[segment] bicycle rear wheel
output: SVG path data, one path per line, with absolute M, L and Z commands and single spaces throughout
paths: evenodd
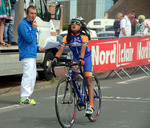
M 58 120 L 60 124 L 63 128 L 69 128 L 73 125 L 76 113 L 76 98 L 73 86 L 72 87 L 72 82 L 70 81 L 68 77 L 65 77 L 60 80 L 56 89 L 55 100 L 55 105 L 56 113 Z
M 100 115 L 101 109 L 101 93 L 100 84 L 96 76 L 94 74 L 92 77 L 94 92 L 94 101 L 93 99 L 94 107 L 94 111 L 92 115 L 87 115 L 88 119 L 92 122 L 96 121 L 97 117 Z

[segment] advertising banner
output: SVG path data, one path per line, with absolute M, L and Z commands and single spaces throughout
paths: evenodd
M 91 54 L 93 67 L 93 72 L 106 71 L 110 70 L 114 70 L 122 68 L 136 67 L 138 65 L 146 65 L 150 64 L 150 37 L 130 37 L 128 38 L 113 39 L 97 40 L 92 40 L 89 42 L 89 46 L 91 50 Z
M 136 67 L 137 65 L 137 39 L 139 38 L 135 37 L 131 37 L 133 38 L 121 38 L 120 41 L 119 56 L 118 54 L 119 58 L 119 63 L 121 66 L 121 68 L 123 68 Z
M 118 69 L 120 68 L 120 65 L 118 65 L 119 55 L 118 57 L 119 47 L 119 40 L 117 39 L 108 39 L 103 40 L 93 40 L 89 42 L 89 45 L 91 50 L 92 60 L 93 68 L 93 72 L 104 71 Z
M 139 38 L 138 39 L 138 49 L 137 47 L 138 52 L 137 57 L 138 61 L 138 65 L 145 65 L 150 64 L 150 37 L 141 37 Z

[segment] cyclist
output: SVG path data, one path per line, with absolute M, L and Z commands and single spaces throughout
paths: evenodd
M 53 62 L 57 62 L 58 58 L 60 58 L 60 57 L 63 52 L 66 45 L 69 45 L 69 47 L 71 50 L 73 54 L 73 62 L 77 63 L 79 62 L 83 65 L 84 69 L 84 72 L 85 82 L 88 89 L 89 99 L 90 103 L 87 105 L 86 114 L 92 114 L 94 109 L 93 100 L 94 95 L 92 79 L 92 64 L 91 55 L 91 51 L 88 45 L 88 44 L 90 37 L 89 31 L 86 27 L 86 24 L 83 18 L 81 17 L 76 17 L 72 19 L 71 18 L 70 24 L 68 28 L 68 34 L 64 36 L 64 37 L 60 45 L 60 49 L 59 50 L 56 54 L 54 60 L 53 58 Z
M 144 31 L 147 27 L 149 30 L 148 32 L 150 32 L 150 27 L 145 21 L 144 23 L 145 17 L 144 15 L 140 15 L 138 18 L 138 24 L 136 26 L 136 31 L 135 35 L 138 36 L 144 36 Z

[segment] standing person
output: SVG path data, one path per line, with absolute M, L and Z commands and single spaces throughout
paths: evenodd
M 29 6 L 27 9 L 26 14 L 26 18 L 24 18 L 21 22 L 18 27 L 18 38 L 19 56 L 19 60 L 22 61 L 22 65 L 23 73 L 21 84 L 21 95 L 20 104 L 30 104 L 35 105 L 36 103 L 37 102 L 33 99 L 28 98 L 30 97 L 34 90 L 34 87 L 36 79 L 36 63 L 37 51 L 46 51 L 41 47 L 37 46 L 36 42 L 37 38 L 37 22 L 35 21 L 36 15 L 36 8 L 33 6 Z
M 131 21 L 131 34 L 132 36 L 135 35 L 136 27 L 137 22 L 136 19 L 136 15 L 134 10 L 132 10 L 131 13 L 132 16 Z
M 119 13 L 116 14 L 115 19 L 113 26 L 115 31 L 115 35 L 118 39 L 119 38 L 120 28 L 120 21 L 122 20 L 123 16 L 123 14 L 119 12 Z
M 10 1 L 8 0 L 0 0 L 0 45 L 3 45 L 8 46 L 9 44 L 3 41 L 4 26 L 6 20 L 8 22 L 12 20 L 11 12 Z
M 144 36 L 144 31 L 147 27 L 148 28 L 150 32 L 150 27 L 145 21 L 144 23 L 145 19 L 145 16 L 143 15 L 139 15 L 138 20 L 138 24 L 136 26 L 136 31 L 135 36 Z
M 120 23 L 120 27 L 121 31 L 120 30 L 119 38 L 122 37 L 131 36 L 131 24 L 130 19 L 132 18 L 131 11 L 126 15 L 124 16 Z
M 92 79 L 92 65 L 91 54 L 91 50 L 89 48 L 88 44 L 90 37 L 88 29 L 87 30 L 86 25 L 83 18 L 81 17 L 76 17 L 72 19 L 68 28 L 68 34 L 64 36 L 64 37 L 61 43 L 59 51 L 56 54 L 54 60 L 53 58 L 53 62 L 57 62 L 57 60 L 62 54 L 66 45 L 68 44 L 73 54 L 73 62 L 78 63 L 78 60 L 82 64 L 84 68 L 84 72 L 85 82 L 88 89 L 89 95 L 89 100 L 90 102 L 87 107 L 86 114 L 92 114 L 94 109 L 93 100 L 94 95 Z
M 8 42 L 8 44 L 16 45 L 17 44 L 14 40 L 13 32 L 13 28 L 15 16 L 15 3 L 19 0 L 10 0 L 11 6 L 11 11 L 13 20 L 10 22 L 5 23 L 4 29 L 4 33 L 3 38 L 4 42 Z

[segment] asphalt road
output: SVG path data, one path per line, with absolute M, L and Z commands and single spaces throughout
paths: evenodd
M 118 78 L 105 80 L 100 80 L 102 91 L 102 109 L 100 117 L 98 118 L 96 122 L 92 123 L 84 116 L 84 112 L 77 112 L 76 119 L 75 124 L 74 122 L 73 128 L 150 128 L 150 76 L 145 76 L 145 74 L 136 75 L 133 79 L 124 78 L 126 79 L 122 80 Z M 0 128 L 61 128 L 57 120 L 55 112 L 54 100 L 55 90 L 55 85 L 46 89 L 42 89 L 34 92 L 32 97 L 36 100 L 38 104 L 34 106 L 21 106 L 17 103 L 19 103 L 20 96 L 19 92 L 15 94 L 11 95 L 3 95 L 5 96 L 0 95 Z

